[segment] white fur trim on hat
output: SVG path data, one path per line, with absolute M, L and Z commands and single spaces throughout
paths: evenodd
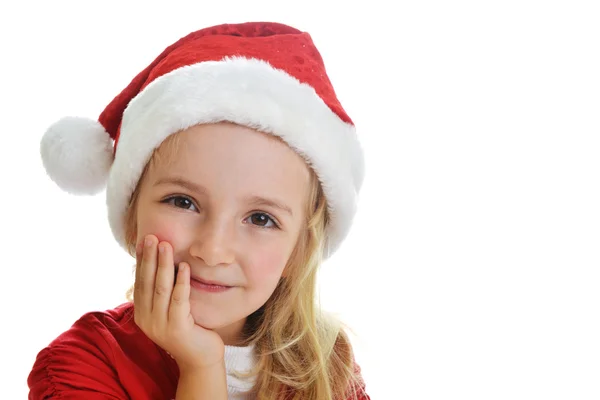
M 93 195 L 104 189 L 113 159 L 113 150 L 112 139 L 99 122 L 91 119 L 75 117 L 65 117 L 50 126 L 42 138 L 40 145 L 40 151 L 43 164 L 49 177 L 62 189 L 73 194 L 86 194 Z
M 328 204 L 330 216 L 325 256 L 332 254 L 347 235 L 356 210 L 357 196 L 363 180 L 364 170 L 363 154 L 353 125 L 343 122 L 323 101 L 311 86 L 302 83 L 282 70 L 275 69 L 266 61 L 236 57 L 213 62 L 204 62 L 177 69 L 153 81 L 130 102 L 124 113 L 116 156 L 109 177 L 107 189 L 107 201 L 110 226 L 118 242 L 124 247 L 124 217 L 133 191 L 152 152 L 169 135 L 198 124 L 228 121 L 280 137 L 299 153 L 315 171 L 321 181 Z

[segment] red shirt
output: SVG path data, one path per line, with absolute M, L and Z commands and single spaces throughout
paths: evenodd
M 62 334 L 38 354 L 32 370 L 28 378 L 29 400 L 56 399 L 84 399 L 88 400 L 125 399 L 148 399 L 167 400 L 175 398 L 179 372 L 176 362 L 163 350 L 148 338 L 134 322 L 133 303 L 126 303 L 112 310 L 88 313 L 81 318 L 67 331 Z M 369 400 L 367 395 L 357 400 Z

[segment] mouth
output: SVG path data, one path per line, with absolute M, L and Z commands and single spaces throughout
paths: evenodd
M 194 288 L 205 291 L 212 292 L 224 292 L 234 287 L 227 285 L 222 282 L 203 279 L 198 277 L 192 276 L 190 281 L 190 285 Z

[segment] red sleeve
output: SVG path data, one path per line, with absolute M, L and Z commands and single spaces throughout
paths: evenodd
M 77 400 L 81 399 L 94 400 L 116 399 L 124 400 L 129 398 L 120 384 L 115 370 L 106 354 L 110 354 L 110 348 L 98 329 L 93 326 L 93 320 L 81 319 L 70 329 L 60 336 L 38 354 L 32 370 L 28 378 L 29 394 L 29 400 L 59 399 L 64 400 Z

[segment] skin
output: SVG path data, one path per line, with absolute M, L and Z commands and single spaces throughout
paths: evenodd
M 148 337 L 172 355 L 180 367 L 181 375 L 177 398 L 186 398 L 193 393 L 198 393 L 196 386 L 203 387 L 205 398 L 221 398 L 226 392 L 223 356 L 225 346 L 238 344 L 246 318 L 266 302 L 285 273 L 284 269 L 305 224 L 305 212 L 310 179 L 309 169 L 303 159 L 284 143 L 270 136 L 251 129 L 227 123 L 194 126 L 182 132 L 176 157 L 168 160 L 163 156 L 151 164 L 140 186 L 136 218 L 137 231 L 135 301 L 135 321 Z M 210 293 L 191 286 L 189 281 L 196 277 L 223 283 L 232 287 L 223 293 Z M 266 201 L 258 201 L 258 197 L 276 202 L 288 211 Z M 180 266 L 175 283 L 175 265 Z

